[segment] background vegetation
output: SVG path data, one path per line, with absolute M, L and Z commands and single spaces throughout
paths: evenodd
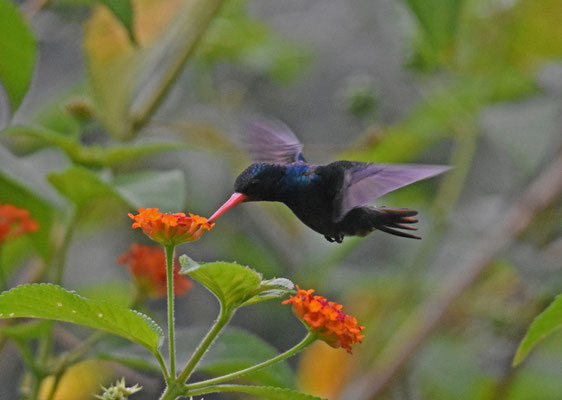
M 147 240 L 131 230 L 127 212 L 143 206 L 209 215 L 231 194 L 233 178 L 250 162 L 237 145 L 244 120 L 256 112 L 286 121 L 305 144 L 308 157 L 315 164 L 341 158 L 366 161 L 450 164 L 456 168 L 442 178 L 420 183 L 384 197 L 383 205 L 420 209 L 421 242 L 375 233 L 363 239 L 346 239 L 342 245 L 331 244 L 304 226 L 280 204 L 244 204 L 226 214 L 202 240 L 179 249 L 197 260 L 227 260 L 249 265 L 269 277 L 284 276 L 342 304 L 366 326 L 365 339 L 352 356 L 317 342 L 290 365 L 265 378 L 331 399 L 557 399 L 562 397 L 562 336 L 554 335 L 540 345 L 525 362 L 513 369 L 513 356 L 531 321 L 562 291 L 562 63 L 562 3 L 558 0 L 352 0 L 348 1 L 138 0 L 32 0 L 21 2 L 0 0 L 0 78 L 4 91 L 0 101 L 0 202 L 28 209 L 41 226 L 37 233 L 4 243 L 0 256 L 3 290 L 25 282 L 51 281 L 90 297 L 130 302 L 134 292 L 127 271 L 115 261 L 133 242 Z M 111 355 L 135 353 L 118 341 L 90 349 L 59 386 L 74 395 L 90 381 L 94 390 L 121 375 L 145 388 L 133 398 L 155 399 L 162 384 L 149 372 L 99 360 Z M 304 330 L 287 309 L 267 303 L 239 311 L 233 325 L 257 335 L 280 351 L 301 339 Z M 197 285 L 177 302 L 177 323 L 187 347 L 216 314 L 216 306 L 210 295 Z M 21 355 L 2 324 L 0 399 L 16 399 L 27 378 Z M 259 352 L 233 331 L 225 338 L 240 354 L 214 354 L 207 359 L 212 368 L 225 368 L 226 362 Z M 90 332 L 61 323 L 55 330 L 55 350 L 69 351 Z M 145 312 L 164 321 L 164 300 L 149 300 Z

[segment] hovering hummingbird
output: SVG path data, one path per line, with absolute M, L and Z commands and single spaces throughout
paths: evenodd
M 248 149 L 256 162 L 247 167 L 237 178 L 234 185 L 235 193 L 209 219 L 210 223 L 231 208 L 241 203 L 251 201 L 275 201 L 285 203 L 305 225 L 322 234 L 328 241 L 342 243 L 344 236 L 365 236 L 376 229 L 397 236 L 420 239 L 420 237 L 397 229 L 413 231 L 417 229 L 407 224 L 417 223 L 417 219 L 413 218 L 418 212 L 410 209 L 378 207 L 367 204 L 387 193 L 417 181 L 438 175 L 451 167 L 436 165 L 384 164 L 350 161 L 336 161 L 326 165 L 313 165 L 306 162 L 302 152 L 303 146 L 291 130 L 280 121 L 260 120 L 250 124 L 249 131 Z

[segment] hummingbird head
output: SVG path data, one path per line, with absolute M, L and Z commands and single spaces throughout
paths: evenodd
M 208 221 L 212 222 L 221 215 L 231 208 L 243 202 L 254 201 L 274 201 L 278 188 L 278 184 L 284 173 L 284 166 L 276 164 L 260 163 L 254 163 L 245 169 L 237 178 L 234 185 L 235 193 L 210 217 Z

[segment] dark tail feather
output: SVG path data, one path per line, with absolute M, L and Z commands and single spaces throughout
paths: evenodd
M 406 223 L 417 223 L 418 221 L 413 216 L 417 215 L 417 211 L 409 209 L 375 208 L 371 210 L 376 213 L 372 219 L 373 227 L 381 231 L 397 236 L 415 239 L 422 239 L 418 236 L 395 229 L 417 230 L 417 228 L 407 225 L 403 225 Z

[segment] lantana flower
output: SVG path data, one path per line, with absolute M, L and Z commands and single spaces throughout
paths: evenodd
M 9 239 L 12 239 L 27 233 L 35 232 L 39 227 L 36 221 L 31 218 L 28 210 L 18 208 L 10 204 L 0 204 L 0 244 Z
M 345 314 L 342 310 L 343 306 L 334 302 L 328 301 L 322 296 L 313 295 L 314 289 L 305 290 L 301 289 L 297 286 L 298 294 L 282 302 L 285 304 L 292 304 L 294 313 L 308 328 L 311 332 L 315 334 L 322 340 L 334 348 L 342 348 L 346 349 L 348 353 L 352 354 L 351 345 L 353 344 L 360 343 L 364 335 L 360 334 L 364 327 L 359 325 L 356 318 L 350 315 Z
M 208 222 L 206 218 L 191 213 L 187 216 L 183 213 L 176 213 L 170 214 L 158 212 L 158 208 L 153 208 L 143 209 L 142 207 L 137 215 L 129 213 L 129 217 L 135 221 L 132 225 L 132 228 L 141 228 L 145 234 L 155 241 L 165 246 L 175 246 L 184 242 L 197 240 L 202 235 L 204 231 L 209 230 L 215 225 Z
M 118 263 L 127 267 L 138 283 L 141 288 L 151 297 L 162 297 L 166 295 L 167 290 L 166 265 L 165 254 L 162 246 L 151 246 L 141 245 L 134 243 L 127 252 L 120 256 L 117 260 Z M 179 274 L 180 268 L 179 263 L 175 259 L 173 276 L 174 282 L 174 295 L 179 296 L 184 294 L 192 288 L 193 283 L 187 276 Z

